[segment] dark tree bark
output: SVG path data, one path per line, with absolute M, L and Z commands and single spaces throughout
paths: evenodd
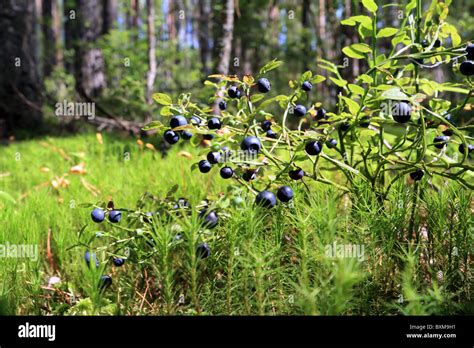
M 65 48 L 68 52 L 64 58 L 64 64 L 66 72 L 70 74 L 74 74 L 74 58 L 72 54 L 74 47 L 75 34 L 77 30 L 75 27 L 77 23 L 76 16 L 76 0 L 63 0 L 64 24 L 64 38 Z
M 60 21 L 57 0 L 44 0 L 42 4 L 42 20 L 41 24 L 44 42 L 44 56 L 43 73 L 44 77 L 49 76 L 54 68 L 61 60 L 59 47 L 60 29 Z
M 37 69 L 38 57 L 38 51 L 36 27 L 36 10 L 34 1 L 22 0 L 3 0 L 0 9 L 0 65 L 2 69 L 0 76 L 0 117 L 6 119 L 6 129 L 11 132 L 14 128 L 28 128 L 37 130 L 42 120 L 41 108 L 42 104 L 42 83 Z
M 102 34 L 106 34 L 112 29 L 116 26 L 117 16 L 117 0 L 103 0 L 103 17 Z
M 156 60 L 156 45 L 155 28 L 154 19 L 155 15 L 154 0 L 146 0 L 147 16 L 147 31 L 148 53 L 148 69 L 147 73 L 146 94 L 146 99 L 148 104 L 152 104 L 152 99 L 151 97 L 156 76 L 157 65 Z
M 199 18 L 198 33 L 199 44 L 200 56 L 204 77 L 207 77 L 210 73 L 211 49 L 209 39 L 211 35 L 212 27 L 212 23 L 211 16 L 212 16 L 210 0 L 198 0 L 199 10 Z
M 76 90 L 82 95 L 86 95 L 90 97 L 97 97 L 106 86 L 106 79 L 104 71 L 104 61 L 102 51 L 96 47 L 96 43 L 101 34 L 102 26 L 102 8 L 100 0 L 77 0 L 77 11 L 76 36 L 74 41 L 75 55 L 75 66 Z
M 220 50 L 218 63 L 216 69 L 217 73 L 227 75 L 229 70 L 230 55 L 231 57 L 233 35 L 234 21 L 234 0 L 225 0 L 225 7 L 223 13 L 224 18 L 223 23 L 223 30 L 222 37 L 219 42 Z
M 302 17 L 302 32 L 303 54 L 303 68 L 306 72 L 306 70 L 310 69 L 311 47 L 311 40 L 309 28 L 310 4 L 310 0 L 303 0 Z
M 228 75 L 232 49 L 232 45 L 234 25 L 234 0 L 226 0 L 224 9 L 223 14 L 222 36 L 219 43 L 219 57 L 217 63 L 216 70 L 217 74 Z M 214 113 L 218 113 L 218 99 L 216 99 L 213 108 Z

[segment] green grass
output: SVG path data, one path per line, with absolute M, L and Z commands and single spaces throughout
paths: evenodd
M 309 184 L 309 192 L 299 185 L 294 185 L 295 201 L 287 207 L 279 205 L 270 212 L 253 207 L 254 196 L 243 191 L 244 205 L 233 207 L 227 182 L 220 178 L 216 169 L 206 175 L 190 170 L 190 165 L 199 159 L 197 150 L 173 148 L 166 158 L 149 149 L 141 149 L 134 140 L 114 138 L 105 135 L 103 145 L 92 134 L 68 138 L 53 138 L 16 143 L 0 148 L 0 218 L 3 224 L 0 234 L 0 243 L 39 245 L 39 259 L 0 258 L 0 314 L 130 314 L 134 315 L 177 314 L 231 314 L 235 315 L 312 314 L 364 314 L 362 315 L 474 313 L 472 282 L 473 260 L 472 194 L 451 182 L 438 193 L 425 186 L 414 219 L 414 236 L 408 234 L 413 186 L 402 179 L 393 189 L 389 201 L 382 210 L 372 191 L 363 185 L 354 189 L 354 194 L 341 196 L 341 192 L 325 184 Z M 195 208 L 188 217 L 173 212 L 166 218 L 155 217 L 152 226 L 140 222 L 137 214 L 125 213 L 119 229 L 109 223 L 95 224 L 90 220 L 90 209 L 80 204 L 114 201 L 116 207 L 137 210 L 137 202 L 145 191 L 154 196 L 144 198 L 139 211 L 143 212 L 174 204 L 163 200 L 173 185 L 179 185 L 171 198 L 186 197 L 194 208 L 205 198 L 215 201 L 223 196 L 219 205 L 220 224 L 215 230 L 201 230 Z M 328 257 L 325 250 L 334 243 L 341 245 L 352 244 L 364 247 L 364 258 Z M 109 261 L 112 254 L 124 255 L 123 239 L 129 239 L 130 256 L 124 267 L 114 269 Z M 88 244 L 99 256 L 101 267 L 98 271 L 88 270 L 83 259 Z M 112 274 L 113 286 L 103 293 L 96 289 L 100 274 Z M 212 250 L 211 257 L 200 260 L 196 254 L 196 244 L 207 241 Z M 87 175 L 67 174 L 71 167 L 84 162 Z M 54 189 L 50 181 L 57 176 L 68 179 L 68 186 Z M 46 253 L 49 230 L 52 235 L 53 268 Z M 62 280 L 53 290 L 45 288 L 51 275 L 59 276 Z M 193 160 L 178 155 L 180 149 L 191 152 Z M 98 189 L 97 196 L 85 187 L 89 184 Z M 99 230 L 103 237 L 94 237 Z M 181 240 L 174 239 L 179 232 Z

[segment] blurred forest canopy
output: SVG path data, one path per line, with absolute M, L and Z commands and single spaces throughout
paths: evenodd
M 317 59 L 321 57 L 339 65 L 348 64 L 342 71 L 343 77 L 350 82 L 365 69 L 361 61 L 345 57 L 341 49 L 359 40 L 354 27 L 341 25 L 340 20 L 363 12 L 363 5 L 357 0 L 103 0 L 3 0 L 0 9 L 0 64 L 3 70 L 0 76 L 0 136 L 4 137 L 14 133 L 24 135 L 51 130 L 51 125 L 59 125 L 62 130 L 75 131 L 82 122 L 70 122 L 75 117 L 56 117 L 55 110 L 57 103 L 79 101 L 94 102 L 96 118 L 101 127 L 116 125 L 136 133 L 138 128 L 131 121 L 145 122 L 159 115 L 150 95 L 159 90 L 175 97 L 181 93 L 192 93 L 195 100 L 208 104 L 215 90 L 202 84 L 209 74 L 255 74 L 263 64 L 275 58 L 285 62 L 281 68 L 270 73 L 274 94 L 288 93 L 288 81 L 308 70 L 324 75 L 324 71 L 317 67 Z M 474 20 L 474 2 L 470 0 L 456 0 L 451 3 L 448 21 L 456 25 L 463 41 L 473 38 Z M 401 8 L 407 0 L 377 1 L 380 8 L 377 17 L 379 27 L 399 27 Z M 324 103 L 329 110 L 334 103 L 338 87 L 324 83 L 317 86 L 313 100 Z M 422 72 L 437 81 L 458 79 L 447 65 Z M 391 47 L 390 38 L 380 42 L 388 52 Z M 432 1 L 422 1 L 427 8 Z

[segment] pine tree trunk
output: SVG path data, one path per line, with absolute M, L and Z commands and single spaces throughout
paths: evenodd
M 116 26 L 117 16 L 117 0 L 104 0 L 103 5 L 103 19 L 102 34 L 106 34 L 112 29 Z
M 37 68 L 38 64 L 38 51 L 36 27 L 36 10 L 34 1 L 22 0 L 3 0 L 0 9 L 0 65 L 2 69 L 0 76 L 0 117 L 5 119 L 6 125 L 0 125 L 3 134 L 6 130 L 10 132 L 16 128 L 28 128 L 34 130 L 38 130 L 42 120 L 42 114 L 41 110 L 42 104 L 42 83 Z
M 220 41 L 220 52 L 219 57 L 218 64 L 216 68 L 217 73 L 227 75 L 229 70 L 230 55 L 231 57 L 233 35 L 234 19 L 234 0 L 225 0 L 225 6 L 224 11 L 223 32 L 222 37 Z
M 148 104 L 152 104 L 152 99 L 151 97 L 156 76 L 157 65 L 156 60 L 156 45 L 155 26 L 154 21 L 155 15 L 154 0 L 146 0 L 147 16 L 147 31 L 148 53 L 148 70 L 147 74 L 146 95 L 146 99 Z
M 44 46 L 44 53 L 43 76 L 45 77 L 49 76 L 55 67 L 62 59 L 59 48 L 60 28 L 60 21 L 57 0 L 44 0 L 42 4 L 42 20 L 41 25 L 43 34 Z
M 106 79 L 104 71 L 104 61 L 102 51 L 97 46 L 97 41 L 101 35 L 102 25 L 102 1 L 98 0 L 77 0 L 77 6 L 76 33 L 74 42 L 75 54 L 75 67 L 76 89 L 81 95 L 85 95 L 89 97 L 97 97 L 106 86 Z
M 198 36 L 199 42 L 200 56 L 204 78 L 210 74 L 211 50 L 209 39 L 211 35 L 212 27 L 212 23 L 211 16 L 212 16 L 210 0 L 198 0 L 199 8 L 199 24 L 198 28 L 199 32 Z

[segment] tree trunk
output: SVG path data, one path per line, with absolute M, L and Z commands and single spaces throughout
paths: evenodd
M 106 34 L 112 29 L 116 26 L 117 16 L 117 0 L 104 0 L 103 5 L 103 17 L 102 34 Z
M 42 4 L 42 19 L 41 26 L 43 34 L 44 44 L 44 55 L 43 76 L 46 77 L 50 75 L 54 68 L 62 59 L 59 48 L 60 28 L 60 20 L 57 0 L 44 0 Z
M 303 0 L 302 17 L 302 32 L 301 39 L 303 46 L 303 68 L 305 71 L 310 69 L 309 63 L 311 56 L 311 41 L 309 29 L 310 0 Z
M 63 0 L 64 28 L 64 42 L 66 51 L 71 54 L 66 54 L 64 60 L 64 64 L 66 72 L 70 74 L 74 74 L 74 58 L 72 57 L 72 52 L 74 48 L 74 44 L 76 29 L 75 27 L 77 23 L 76 18 L 76 11 L 75 0 Z
M 29 128 L 37 131 L 42 120 L 41 108 L 42 104 L 42 84 L 37 70 L 38 56 L 38 51 L 36 27 L 36 11 L 34 2 L 25 0 L 3 0 L 0 9 L 0 56 L 0 65 L 2 69 L 0 76 L 0 116 L 6 119 L 6 131 L 11 131 L 15 128 Z
M 146 95 L 146 99 L 148 104 L 152 104 L 152 99 L 151 97 L 156 76 L 157 63 L 156 62 L 156 46 L 155 27 L 154 23 L 155 13 L 154 4 L 154 0 L 146 0 L 147 12 L 147 30 L 148 52 L 148 70 L 147 74 Z
M 229 65 L 231 57 L 234 23 L 234 0 L 225 0 L 225 6 L 223 12 L 223 17 L 222 36 L 219 43 L 219 56 L 218 63 L 216 68 L 217 74 L 228 75 L 229 69 Z M 218 99 L 216 99 L 213 108 L 214 113 L 218 113 Z
M 102 51 L 96 47 L 96 40 L 100 37 L 102 28 L 102 10 L 101 1 L 97 0 L 77 0 L 77 15 L 76 24 L 77 34 L 74 42 L 75 52 L 75 66 L 76 90 L 82 95 L 86 95 L 90 97 L 97 97 L 106 86 L 106 80 L 104 70 L 104 61 Z
M 198 33 L 199 44 L 200 56 L 204 78 L 210 74 L 211 50 L 209 39 L 211 35 L 212 27 L 212 23 L 211 16 L 212 16 L 210 0 L 198 0 L 199 8 L 199 24 L 198 28 L 199 34 Z
M 227 75 L 229 70 L 230 55 L 231 57 L 233 35 L 234 19 L 234 0 L 225 0 L 225 7 L 223 13 L 224 16 L 222 37 L 220 41 L 220 50 L 218 63 L 216 69 L 217 73 Z

